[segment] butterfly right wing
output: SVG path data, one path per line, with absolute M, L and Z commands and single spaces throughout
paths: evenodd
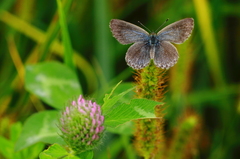
M 194 19 L 192 18 L 187 18 L 180 20 L 169 25 L 164 28 L 157 33 L 158 37 L 159 40 L 163 41 L 167 41 L 172 42 L 177 44 L 181 44 L 182 43 L 186 40 L 188 39 L 188 38 L 191 34 L 194 27 Z
M 110 25 L 111 31 L 114 37 L 122 44 L 128 44 L 138 42 L 148 41 L 149 37 L 147 36 L 150 34 L 143 29 L 135 25 L 122 20 L 114 19 L 113 18 L 110 22 Z
M 129 47 L 128 51 L 127 51 L 125 59 L 128 65 L 133 68 L 136 69 L 141 69 L 145 67 L 149 64 L 150 60 L 150 46 L 143 42 L 138 42 Z

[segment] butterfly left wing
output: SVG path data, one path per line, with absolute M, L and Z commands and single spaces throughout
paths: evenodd
M 167 69 L 175 65 L 179 57 L 178 52 L 175 46 L 173 45 L 169 42 L 165 41 L 162 41 L 159 43 L 160 44 L 155 46 L 155 53 L 153 61 L 154 59 L 154 64 L 158 67 L 162 68 L 163 69 Z
M 163 41 L 167 41 L 172 42 L 178 44 L 184 43 L 185 39 L 186 41 L 191 34 L 194 26 L 194 19 L 192 18 L 186 18 L 181 20 L 180 20 L 169 25 L 164 28 L 157 33 L 157 36 L 159 40 Z
M 126 54 L 125 61 L 126 59 L 127 64 L 131 67 L 135 69 L 141 69 L 145 67 L 149 64 L 150 60 L 150 46 L 143 42 L 137 42 L 130 46 Z
M 113 19 L 110 21 L 110 25 L 111 31 L 114 37 L 122 44 L 129 44 L 137 42 L 147 41 L 149 39 L 148 35 L 150 34 L 143 29 L 135 25 L 122 20 L 117 19 Z

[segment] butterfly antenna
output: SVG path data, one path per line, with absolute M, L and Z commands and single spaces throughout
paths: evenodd
M 162 22 L 164 23 L 154 32 L 156 32 L 166 23 L 169 19 L 168 17 L 165 21 L 166 22 Z
M 150 29 L 149 29 L 145 26 L 139 21 L 137 22 L 144 27 L 144 28 L 150 32 L 151 32 Z

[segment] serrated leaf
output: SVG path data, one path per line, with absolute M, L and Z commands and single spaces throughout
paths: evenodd
M 128 90 L 117 95 L 111 98 L 106 98 L 106 99 L 102 107 L 103 113 L 105 113 L 109 111 L 121 98 L 129 92 L 133 90 L 135 87 L 129 89 Z
M 105 94 L 104 100 L 103 98 L 104 104 L 108 99 L 109 101 L 109 99 L 112 95 L 116 88 L 120 85 L 122 81 L 121 80 L 118 84 L 117 82 L 117 85 L 113 87 L 113 88 L 109 94 Z
M 110 98 L 119 94 L 129 89 L 134 87 L 135 86 L 137 85 L 131 82 L 123 82 L 116 87 L 116 85 L 113 87 L 107 88 L 107 89 L 103 91 L 101 89 L 101 93 L 97 92 L 95 93 L 97 94 L 93 94 L 93 98 L 96 99 L 96 100 L 99 105 L 103 105 L 105 101 L 106 101 Z M 134 91 L 131 91 L 129 92 L 121 98 L 121 102 L 129 102 L 134 97 L 135 93 Z
M 106 126 L 115 127 L 126 122 L 134 119 L 143 118 L 151 118 L 155 117 L 154 112 L 154 107 L 157 105 L 163 104 L 164 103 L 145 99 L 144 99 L 133 99 L 129 104 L 123 103 L 117 106 L 110 111 L 105 117 L 105 124 Z
M 81 88 L 78 82 L 78 79 L 75 73 L 70 69 L 64 65 L 60 63 L 56 62 L 44 62 L 46 63 L 41 63 L 34 65 L 29 65 L 26 67 L 25 86 L 28 91 L 34 94 L 51 106 L 55 108 L 62 108 L 67 101 L 75 96 L 79 96 L 82 93 Z
M 58 135 L 59 131 L 57 127 L 57 123 L 58 123 L 57 119 L 59 112 L 57 111 L 43 111 L 45 112 L 41 112 L 34 114 L 27 119 L 23 126 L 23 129 L 21 134 L 15 146 L 15 150 L 18 151 L 25 148 L 38 142 L 51 143 L 49 144 L 57 143 L 64 144 L 64 142 L 60 136 Z

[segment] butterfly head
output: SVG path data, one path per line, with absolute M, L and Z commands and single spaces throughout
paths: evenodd
M 159 41 L 157 37 L 157 34 L 154 32 L 152 32 L 149 36 L 149 44 L 151 45 L 155 45 L 159 43 Z

